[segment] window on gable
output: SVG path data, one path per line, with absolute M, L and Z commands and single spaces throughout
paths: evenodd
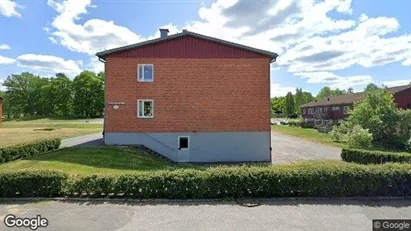
M 137 111 L 137 117 L 140 118 L 153 118 L 154 112 L 154 101 L 152 100 L 138 100 Z
M 152 64 L 138 64 L 137 78 L 138 82 L 153 82 L 154 80 L 154 65 Z

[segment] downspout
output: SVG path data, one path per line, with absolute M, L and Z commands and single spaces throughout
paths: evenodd
M 269 76 L 268 74 L 269 80 L 269 93 L 268 91 L 269 97 L 269 126 L 270 130 L 269 132 L 270 156 L 270 163 L 272 163 L 272 154 L 273 156 L 272 149 L 272 145 L 271 147 L 272 142 L 271 135 L 272 137 L 271 126 L 271 109 L 272 111 L 271 104 L 271 63 L 273 63 L 275 62 L 278 55 L 276 56 L 271 58 L 268 66 L 268 70 Z
M 102 131 L 103 139 L 103 145 L 105 142 L 105 124 L 106 110 L 105 112 L 106 106 L 106 78 L 104 81 L 104 100 L 103 117 L 103 133 Z M 107 71 L 106 73 L 106 61 L 100 57 L 98 57 L 100 62 L 103 62 L 104 64 L 104 74 L 106 75 Z

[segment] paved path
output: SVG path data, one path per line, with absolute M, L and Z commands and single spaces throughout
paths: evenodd
M 103 138 L 101 131 L 100 133 L 98 133 L 87 135 L 81 136 L 65 139 L 62 140 L 60 148 L 67 147 L 88 147 L 99 146 L 103 144 L 102 142 L 102 138 Z
M 283 163 L 292 162 L 300 160 L 340 160 L 341 149 L 308 141 L 298 138 L 281 134 L 282 133 L 272 132 L 271 134 L 272 156 L 272 163 Z
M 181 202 L 134 204 L 130 203 L 78 202 L 54 202 L 50 201 L 37 203 L 0 203 L 0 221 L 8 214 L 13 214 L 20 218 L 27 217 L 34 217 L 38 215 L 48 219 L 49 225 L 47 229 L 41 228 L 37 230 L 353 230 L 372 230 L 372 219 L 390 218 L 395 219 L 411 219 L 411 200 L 401 200 L 383 201 L 333 200 L 273 200 L 265 201 L 259 206 L 250 208 L 238 205 L 233 202 L 199 202 L 195 203 Z M 3 222 L 0 223 L 0 230 L 7 230 Z

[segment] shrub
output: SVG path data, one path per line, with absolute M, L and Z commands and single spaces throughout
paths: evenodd
M 58 138 L 54 138 L 56 139 L 51 139 L 38 141 L 31 143 L 8 147 L 0 148 L 0 163 L 3 163 L 15 160 L 17 159 L 31 156 L 46 152 L 53 150 L 58 149 L 62 141 Z
M 290 126 L 298 127 L 302 127 L 302 123 L 304 122 L 297 120 L 293 121 L 289 121 L 288 124 Z
M 212 198 L 229 198 L 252 197 L 260 198 L 279 197 L 336 197 L 359 196 L 411 196 L 411 165 L 407 164 L 365 165 L 343 164 L 326 164 L 321 163 L 314 165 L 261 166 L 223 167 L 210 168 L 206 170 L 184 169 L 173 171 L 145 172 L 141 173 L 118 175 L 103 175 L 75 176 L 57 172 L 18 172 L 12 173 L 0 172 L 0 197 L 33 196 L 51 197 L 56 196 L 118 197 L 135 198 L 201 199 Z
M 60 195 L 62 193 L 63 185 L 68 176 L 60 172 L 46 171 L 19 171 L 15 172 L 0 172 L 0 197 L 51 197 Z
M 411 163 L 411 154 L 404 154 L 392 152 L 374 151 L 365 150 L 351 149 L 343 149 L 341 155 L 342 159 L 347 162 L 352 162 L 360 164 L 381 164 L 389 162 L 406 163 Z
M 411 138 L 406 142 L 405 147 L 405 149 L 410 152 L 411 152 Z
M 372 147 L 373 135 L 367 130 L 369 129 L 364 129 L 357 125 L 355 125 L 352 130 L 348 135 L 348 146 L 351 148 L 361 148 L 365 149 L 370 148 Z

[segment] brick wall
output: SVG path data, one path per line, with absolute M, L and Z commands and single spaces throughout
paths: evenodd
M 105 118 L 105 132 L 213 132 L 236 131 L 270 131 L 269 118 L 270 103 L 269 98 L 269 58 L 253 59 L 192 59 L 106 58 L 106 95 Z M 137 118 L 137 99 L 154 99 L 154 119 L 143 119 Z M 139 64 L 154 64 L 154 83 L 137 83 L 137 66 Z M 112 105 L 108 105 L 109 102 L 126 102 L 115 111 Z

